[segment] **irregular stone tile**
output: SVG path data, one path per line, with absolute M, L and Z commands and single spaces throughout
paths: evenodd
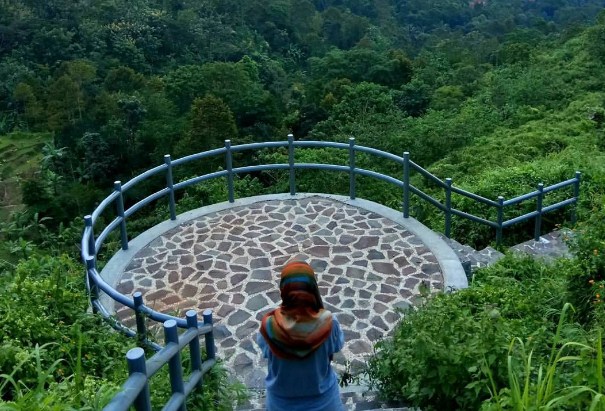
M 405 280 L 404 287 L 410 289 L 414 289 L 420 282 L 420 280 L 416 278 L 408 278 Z
M 383 332 L 380 331 L 375 328 L 372 328 L 366 332 L 366 335 L 369 340 L 373 342 L 381 340 L 383 336 Z
M 212 260 L 204 260 L 206 261 L 197 262 L 195 265 L 196 269 L 199 271 L 205 271 L 209 270 L 212 266 Z
M 440 268 L 439 264 L 433 263 L 426 263 L 421 265 L 421 269 L 423 273 L 427 274 L 431 274 L 440 273 Z
M 379 301 L 384 303 L 388 303 L 396 299 L 397 297 L 393 295 L 381 294 L 377 294 L 375 297 L 375 299 Z
M 270 270 L 253 270 L 251 274 L 250 278 L 254 280 L 265 280 L 269 281 L 272 280 L 272 275 Z
M 193 268 L 189 267 L 183 267 L 180 272 L 181 273 L 181 277 L 180 278 L 184 280 L 185 279 L 187 279 L 190 275 L 194 273 L 195 271 Z
M 336 305 L 340 304 L 340 297 L 337 295 L 334 296 L 324 297 L 323 300 L 331 304 Z
M 370 261 L 371 260 L 385 259 L 385 255 L 382 253 L 376 250 L 370 250 L 367 257 Z
M 235 274 L 231 276 L 230 281 L 231 285 L 235 286 L 236 285 L 247 279 L 248 276 L 245 274 Z
M 394 287 L 383 283 L 380 287 L 380 292 L 384 294 L 397 294 L 397 289 Z
M 276 303 L 281 302 L 281 298 L 280 293 L 279 291 L 271 291 L 266 293 L 267 297 L 274 303 Z
M 384 321 L 381 317 L 377 316 L 371 320 L 371 324 L 376 327 L 385 331 L 386 331 L 390 328 L 389 327 Z
M 342 330 L 344 335 L 345 341 L 350 341 L 361 338 L 360 337 L 360 333 L 344 328 Z
M 339 313 L 337 316 L 338 322 L 342 325 L 348 327 L 350 327 L 353 323 L 355 321 L 355 317 L 353 315 L 345 313 Z
M 372 272 L 368 273 L 366 280 L 370 282 L 380 282 L 384 280 L 383 277 Z
M 258 354 L 257 350 L 251 339 L 244 339 L 240 344 L 240 348 L 254 355 Z
M 235 358 L 234 363 L 233 361 L 234 368 L 236 372 L 241 373 L 248 369 L 252 369 L 254 363 L 252 359 L 248 357 L 249 356 L 244 353 L 239 353 Z
M 331 264 L 336 265 L 344 265 L 349 263 L 351 261 L 350 260 L 347 256 L 341 255 L 337 255 L 332 258 Z
M 134 285 L 133 281 L 127 281 L 125 282 L 120 284 L 119 286 L 119 290 L 124 294 L 130 294 L 132 293 L 134 289 Z
M 248 301 L 246 305 L 246 308 L 253 312 L 259 311 L 260 310 L 268 305 L 269 303 L 265 297 L 261 295 L 257 295 L 248 300 Z
M 376 271 L 383 274 L 392 275 L 398 275 L 399 271 L 393 267 L 394 266 L 390 263 L 376 262 L 372 262 L 372 268 Z
M 216 298 L 220 301 L 226 303 L 228 303 L 229 302 L 231 297 L 230 296 L 229 294 L 218 294 Z
M 229 316 L 228 322 L 227 323 L 232 326 L 240 325 L 242 323 L 247 319 L 250 318 L 251 314 L 243 310 L 239 309 Z
M 166 290 L 160 289 L 145 295 L 145 299 L 149 301 L 161 300 L 171 294 L 173 294 Z
M 366 249 L 371 247 L 375 247 L 378 245 L 379 237 L 375 236 L 362 236 L 358 241 L 353 244 L 354 249 Z
M 363 279 L 365 275 L 365 270 L 359 268 L 351 267 L 347 267 L 346 274 L 347 277 L 357 279 Z
M 250 281 L 252 282 L 248 282 L 245 286 L 245 292 L 249 295 L 255 294 L 264 291 L 271 289 L 273 285 L 268 283 L 255 281 Z
M 327 262 L 322 260 L 312 259 L 309 263 L 315 272 L 317 274 L 322 273 L 325 269 L 327 266 Z
M 246 338 L 253 339 L 256 335 L 260 326 L 259 322 L 250 320 L 243 325 L 237 328 L 235 335 L 241 340 Z
M 349 235 L 341 235 L 339 239 L 340 244 L 347 245 L 353 243 L 356 239 L 356 237 Z
M 207 275 L 212 278 L 215 279 L 222 279 L 226 277 L 227 276 L 227 272 L 222 270 L 218 270 L 214 269 L 215 270 L 210 270 Z
M 234 294 L 232 297 L 231 303 L 236 305 L 240 305 L 241 304 L 245 301 L 245 297 L 241 294 Z
M 252 260 L 250 263 L 250 268 L 254 269 L 259 268 L 263 268 L 268 267 L 270 266 L 270 262 L 268 258 L 257 258 Z
M 392 325 L 396 323 L 400 318 L 400 315 L 390 311 L 385 314 L 384 318 L 386 321 L 387 322 Z
M 362 340 L 358 340 L 356 341 L 355 341 L 348 347 L 351 352 L 352 353 L 358 355 L 370 352 L 372 351 L 372 347 L 369 344 Z
M 364 299 L 369 299 L 372 297 L 372 293 L 366 290 L 362 290 L 364 289 L 360 290 L 359 291 L 359 298 Z
M 379 302 L 375 302 L 373 306 L 374 311 L 379 314 L 383 314 L 386 310 L 387 312 L 387 306 L 384 304 Z
M 216 313 L 218 317 L 225 318 L 235 310 L 235 307 L 227 304 L 223 304 L 220 309 Z

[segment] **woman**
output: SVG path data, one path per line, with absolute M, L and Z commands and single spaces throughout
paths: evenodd
M 340 397 L 337 377 L 330 364 L 333 354 L 341 350 L 344 343 L 344 337 L 337 319 L 328 311 L 324 309 L 313 269 L 306 262 L 291 262 L 285 266 L 281 273 L 280 288 L 282 303 L 280 307 L 268 313 L 263 317 L 257 341 L 268 361 L 268 374 L 266 380 L 266 407 L 268 411 L 339 411 L 344 410 Z

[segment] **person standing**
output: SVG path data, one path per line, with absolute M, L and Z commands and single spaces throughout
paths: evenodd
M 281 305 L 276 309 L 265 314 L 261 322 L 257 342 L 268 361 L 268 374 L 265 381 L 267 393 L 266 400 L 266 411 L 344 411 L 340 395 L 337 377 L 331 366 L 333 354 L 341 350 L 344 344 L 344 336 L 339 323 L 329 310 L 324 309 L 315 274 L 310 265 L 299 260 L 287 264 L 282 270 L 280 281 Z

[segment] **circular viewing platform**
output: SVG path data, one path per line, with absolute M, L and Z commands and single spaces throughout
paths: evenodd
M 141 291 L 147 305 L 157 311 L 181 317 L 189 309 L 200 311 L 210 307 L 214 313 L 214 332 L 218 355 L 235 375 L 250 388 L 263 388 L 266 367 L 255 341 L 261 317 L 280 303 L 279 276 L 282 267 L 292 259 L 306 260 L 314 268 L 325 307 L 334 313 L 343 327 L 346 342 L 343 351 L 335 357 L 336 370 L 343 372 L 348 362 L 353 372 L 361 370 L 367 357 L 373 352 L 373 344 L 391 332 L 401 316 L 400 311 L 416 304 L 422 292 L 434 292 L 467 286 L 464 271 L 452 249 L 436 234 L 412 218 L 404 219 L 401 213 L 368 200 L 352 200 L 347 197 L 321 194 L 282 194 L 239 199 L 232 203 L 223 203 L 198 209 L 179 215 L 177 219 L 159 224 L 131 241 L 128 250 L 118 252 L 103 269 L 101 276 L 116 289 L 126 295 Z M 133 311 L 104 296 L 101 302 L 125 324 L 134 325 Z

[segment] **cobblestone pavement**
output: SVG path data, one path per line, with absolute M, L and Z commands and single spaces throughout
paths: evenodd
M 305 199 L 269 201 L 212 213 L 187 222 L 160 236 L 136 254 L 127 267 L 117 287 L 119 291 L 127 295 L 137 291 L 143 292 L 145 303 L 158 311 L 181 316 L 189 309 L 203 310 L 210 307 L 214 312 L 217 352 L 234 374 L 250 388 L 263 388 L 266 365 L 254 341 L 262 315 L 280 303 L 278 281 L 281 268 L 292 259 L 304 259 L 315 269 L 325 306 L 334 313 L 343 327 L 346 343 L 343 353 L 335 357 L 335 367 L 338 373 L 361 370 L 376 341 L 388 334 L 400 317 L 399 308 L 405 309 L 416 303 L 423 288 L 432 292 L 443 289 L 443 276 L 436 258 L 417 236 L 396 223 L 375 213 L 326 198 L 310 197 Z M 116 305 L 117 316 L 126 323 L 133 324 L 131 310 Z

